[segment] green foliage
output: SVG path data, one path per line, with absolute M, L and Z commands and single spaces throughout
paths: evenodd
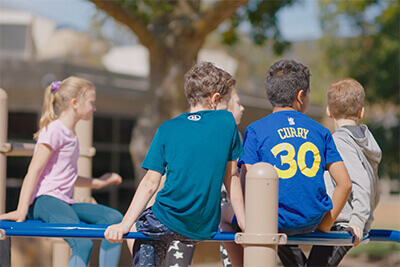
M 380 177 L 387 176 L 391 177 L 393 179 L 400 178 L 400 170 L 399 166 L 400 158 L 399 150 L 400 144 L 400 128 L 399 126 L 400 118 L 399 114 L 395 119 L 397 120 L 397 124 L 390 125 L 385 127 L 384 123 L 380 122 L 372 122 L 368 125 L 375 138 L 379 144 L 383 152 L 382 158 L 382 162 L 378 169 Z M 393 192 L 400 190 L 400 188 L 396 189 L 392 188 Z
M 251 0 L 248 5 L 238 10 L 235 15 L 231 18 L 230 25 L 222 34 L 224 44 L 233 45 L 238 39 L 238 31 L 242 25 L 247 23 L 246 32 L 248 34 L 255 44 L 260 45 L 264 44 L 266 40 L 270 39 L 273 40 L 273 46 L 275 54 L 281 54 L 289 47 L 290 43 L 283 40 L 278 27 L 276 15 L 280 9 L 294 2 L 296 0 L 269 1 L 260 0 Z
M 325 35 L 320 43 L 326 52 L 326 61 L 330 68 L 337 74 L 338 78 L 345 77 L 352 77 L 359 81 L 365 88 L 367 101 L 373 106 L 389 107 L 397 106 L 397 111 L 395 115 L 389 115 L 387 109 L 385 119 L 372 121 L 369 125 L 382 149 L 383 155 L 379 170 L 380 177 L 388 176 L 392 179 L 400 179 L 399 162 L 399 124 L 400 120 L 398 109 L 400 102 L 399 88 L 400 56 L 399 50 L 400 28 L 399 4 L 398 0 L 352 1 L 331 1 L 320 2 L 321 15 L 320 19 Z M 338 36 L 338 29 L 343 20 L 352 28 L 353 37 L 346 38 Z M 392 116 L 393 122 L 388 125 L 383 120 L 387 119 Z M 366 112 L 374 112 L 372 109 Z
M 327 53 L 327 61 L 332 70 L 339 72 L 352 77 L 359 81 L 366 89 L 367 100 L 372 103 L 388 101 L 394 104 L 400 104 L 399 91 L 399 43 L 400 33 L 399 23 L 400 22 L 398 1 L 389 0 L 385 1 L 365 1 L 325 1 L 320 3 L 321 13 L 321 21 L 324 32 L 327 36 L 321 41 Z M 345 38 L 337 36 L 337 31 L 341 20 L 345 20 L 352 28 L 357 35 L 350 38 Z M 372 12 L 380 12 L 379 16 L 371 17 Z
M 115 0 L 118 4 L 119 2 L 121 6 L 130 11 L 138 17 L 142 19 L 144 23 L 151 24 L 155 24 L 160 25 L 164 22 L 168 15 L 173 12 L 174 8 L 177 4 L 177 1 L 169 1 L 165 0 L 161 1 L 147 0 Z
M 297 0 L 268 1 L 262 0 L 250 0 L 247 6 L 238 9 L 226 24 L 224 29 L 221 34 L 222 38 L 222 42 L 228 45 L 233 45 L 239 40 L 238 36 L 241 29 L 245 28 L 245 31 L 256 44 L 260 45 L 264 44 L 266 40 L 270 39 L 274 41 L 273 46 L 275 53 L 282 54 L 287 47 L 291 44 L 283 39 L 278 28 L 276 14 L 282 8 Z M 207 11 L 217 1 L 193 1 L 185 1 L 185 4 L 176 0 L 165 0 L 161 1 L 149 0 L 113 0 L 117 3 L 121 5 L 124 9 L 128 10 L 135 16 L 141 19 L 144 23 L 149 25 L 151 30 L 161 34 L 169 32 L 166 28 L 170 22 L 180 20 L 181 23 L 190 22 L 190 16 L 194 14 L 200 15 Z M 190 10 L 191 14 L 186 12 Z
M 370 257 L 368 258 L 382 258 L 394 252 L 396 252 L 400 251 L 400 245 L 396 243 L 384 242 L 386 243 L 375 242 L 374 242 L 367 244 L 352 248 L 349 252 L 349 256 L 353 256 L 354 257 L 359 255 L 365 253 Z

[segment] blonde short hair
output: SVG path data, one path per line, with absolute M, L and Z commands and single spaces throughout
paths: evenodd
M 329 87 L 327 93 L 327 104 L 331 113 L 334 118 L 358 119 L 359 111 L 363 108 L 364 104 L 365 94 L 363 86 L 353 78 L 345 78 L 332 83 Z

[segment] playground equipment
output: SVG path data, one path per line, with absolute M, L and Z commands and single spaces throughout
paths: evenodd
M 277 222 L 278 190 L 278 177 L 274 168 L 269 163 L 258 163 L 249 169 L 246 180 L 246 228 L 244 233 L 218 233 L 211 239 L 206 241 L 234 241 L 244 245 L 244 266 L 275 266 L 277 259 L 276 253 L 277 245 L 289 244 L 312 245 L 352 245 L 352 236 L 347 232 L 331 232 L 327 233 L 315 232 L 307 234 L 287 236 L 278 232 Z M 57 224 L 45 223 L 35 220 L 30 220 L 23 222 L 0 221 L 0 240 L 10 236 L 50 237 L 71 238 L 86 238 L 97 239 L 104 238 L 104 232 L 108 225 L 90 225 L 85 223 L 75 224 Z M 30 156 L 34 150 L 32 144 L 12 143 L 7 143 L 7 116 L 8 112 L 7 101 L 7 95 L 4 90 L 0 89 L 0 213 L 5 213 L 6 163 L 7 156 Z M 80 148 L 81 154 L 78 163 L 79 175 L 91 177 L 91 158 L 95 153 L 92 143 L 92 120 L 87 123 L 83 123 L 77 127 L 77 132 L 80 142 Z M 364 236 L 362 243 L 364 244 L 370 241 L 385 242 L 395 242 L 400 243 L 400 232 L 392 230 L 374 230 Z M 56 243 L 53 247 L 53 266 L 68 266 L 68 246 L 63 243 Z M 148 239 L 144 234 L 137 232 L 130 232 L 123 238 Z M 80 191 L 75 191 L 74 195 L 83 198 L 90 198 L 90 190 L 84 189 Z M 262 210 L 257 209 L 257 203 L 265 203 Z
M 6 193 L 7 157 L 12 156 L 21 156 L 28 157 L 33 155 L 35 144 L 29 143 L 7 142 L 8 120 L 8 97 L 6 91 L 0 88 L 0 214 L 5 213 Z M 87 177 L 92 177 L 92 158 L 96 153 L 95 148 L 92 147 L 93 139 L 93 120 L 92 118 L 88 121 L 81 121 L 77 124 L 76 129 L 80 147 L 80 155 L 78 161 L 78 174 Z M 55 239 L 53 242 L 53 266 L 67 266 L 69 259 L 69 247 L 65 241 L 61 239 Z M 91 189 L 87 188 L 74 188 L 74 198 L 81 200 L 89 200 L 91 197 Z
M 0 240 L 8 236 L 43 237 L 81 238 L 100 239 L 104 238 L 104 232 L 109 225 L 93 225 L 82 222 L 79 224 L 66 224 L 44 223 L 38 220 L 28 220 L 22 223 L 11 221 L 0 221 Z M 323 245 L 348 246 L 352 245 L 353 238 L 349 232 L 345 231 L 337 231 L 328 233 L 318 232 L 314 232 L 307 234 L 291 235 L 279 242 L 287 241 L 286 244 L 291 245 L 297 244 L 304 245 Z M 369 234 L 365 234 L 361 244 L 366 244 L 371 241 L 380 242 L 395 242 L 400 243 L 400 232 L 392 230 L 380 230 L 374 229 Z M 219 232 L 210 239 L 205 241 L 210 242 L 235 241 L 238 236 L 243 236 L 243 233 L 225 232 Z M 123 239 L 152 239 L 139 232 L 128 232 Z

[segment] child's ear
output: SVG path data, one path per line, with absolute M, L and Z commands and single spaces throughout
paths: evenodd
M 70 104 L 71 102 L 71 106 L 75 109 L 79 108 L 78 107 L 78 100 L 76 98 L 72 98 Z
M 301 104 L 303 105 L 304 103 L 304 97 L 306 97 L 306 94 L 304 90 L 301 90 L 297 92 L 296 97 L 297 101 Z
M 215 109 L 218 103 L 220 102 L 221 94 L 217 92 L 218 93 L 213 93 L 210 98 L 211 107 Z
M 365 110 L 363 106 L 359 111 L 358 114 L 358 119 L 361 120 L 363 118 Z
M 328 106 L 326 108 L 326 115 L 330 118 L 332 118 L 332 115 Z

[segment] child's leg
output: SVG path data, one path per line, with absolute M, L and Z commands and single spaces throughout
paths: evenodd
M 133 251 L 133 266 L 161 266 L 165 259 L 168 248 L 169 248 L 170 242 L 166 242 L 162 240 L 153 241 L 149 240 L 136 240 L 134 244 Z
M 118 211 L 109 207 L 100 204 L 84 203 L 76 203 L 71 205 L 81 221 L 93 224 L 115 224 L 121 222 L 123 215 Z M 118 264 L 120 254 L 121 244 L 117 243 L 111 243 L 104 239 L 103 239 L 101 243 L 99 258 L 99 266 L 117 266 Z
M 243 266 L 243 247 L 233 242 L 222 242 L 223 247 L 221 248 L 220 246 L 220 250 L 224 247 L 226 250 L 228 254 L 227 256 L 224 255 L 222 251 L 221 252 L 221 259 L 223 266 L 229 266 L 230 263 L 233 266 Z
M 170 244 L 173 239 L 167 240 L 164 239 L 165 235 L 171 234 L 173 232 L 162 224 L 154 215 L 151 210 L 151 208 L 148 208 L 142 212 L 135 224 L 137 231 L 141 232 L 147 236 L 157 238 L 157 241 L 149 240 L 135 240 L 133 248 L 133 266 L 160 266 L 164 260 Z
M 307 261 L 307 266 L 338 266 L 341 261 L 346 254 L 353 246 L 313 246 Z M 331 231 L 346 231 L 347 226 L 338 225 L 334 225 L 331 229 Z
M 11 241 L 10 237 L 6 237 L 6 239 L 0 241 L 0 266 L 10 266 L 11 264 Z
M 189 244 L 194 244 L 196 243 L 179 234 L 174 232 L 168 228 L 155 217 L 150 208 L 147 208 L 140 216 L 136 223 L 137 230 L 149 237 L 158 239 L 156 241 L 150 240 L 136 240 L 133 249 L 133 266 L 163 266 L 164 261 L 168 250 L 173 240 L 179 240 Z
M 353 246 L 313 246 L 307 261 L 307 266 L 338 266 L 341 261 L 346 254 L 352 247 Z
M 171 244 L 166 255 L 165 264 L 167 266 L 190 266 L 192 260 L 196 245 L 192 244 L 186 244 L 180 241 L 175 240 Z
M 296 245 L 281 245 L 283 246 L 278 246 L 278 255 L 281 261 L 284 266 L 306 266 L 307 259 L 304 254 L 302 250 Z M 279 229 L 277 230 L 281 233 L 285 233 L 288 235 L 300 234 L 304 234 L 309 233 L 315 231 L 318 226 L 317 224 L 306 229 L 300 230 L 291 230 Z
M 228 260 L 234 266 L 243 266 L 243 247 L 233 242 L 223 242 L 223 246 L 224 246 L 227 252 L 229 257 L 225 257 L 225 255 L 221 253 L 221 259 L 224 266 L 227 265 Z M 224 203 L 221 207 L 221 219 L 220 226 L 221 232 L 236 232 L 240 231 L 239 227 L 234 227 L 237 229 L 233 229 L 231 222 L 234 215 L 232 207 L 230 203 Z
M 35 200 L 34 204 L 30 207 L 29 217 L 33 219 L 39 219 L 47 223 L 71 223 L 75 224 L 79 223 L 79 219 L 77 215 L 70 205 L 63 201 L 54 197 L 48 196 L 40 196 Z M 71 257 L 69 262 L 69 266 L 87 266 L 89 261 L 90 255 L 93 245 L 92 241 L 88 239 L 64 239 L 72 247 L 72 252 Z
M 281 261 L 284 266 L 306 266 L 306 258 L 304 254 L 300 248 L 296 245 L 281 245 L 283 246 L 278 246 L 278 255 Z

